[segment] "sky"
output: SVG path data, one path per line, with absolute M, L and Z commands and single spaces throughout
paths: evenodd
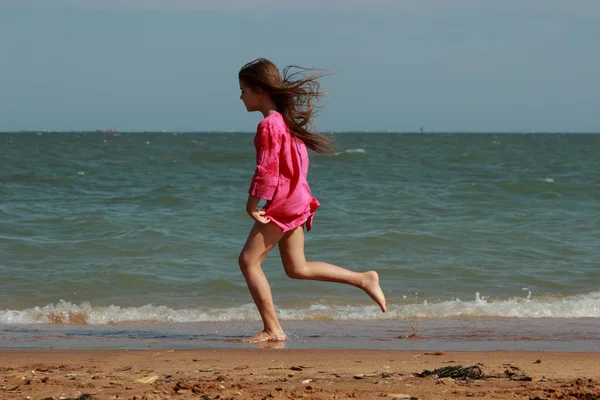
M 254 131 L 262 115 L 246 112 L 241 101 L 237 74 L 243 63 L 265 56 L 282 68 L 289 64 L 326 69 L 333 73 L 320 82 L 329 95 L 315 122 L 320 131 L 376 131 L 417 132 L 421 126 L 428 132 L 600 132 L 600 0 L 501 0 L 305 0 L 301 1 L 267 0 L 0 0 L 0 131 L 31 130 L 90 130 L 114 128 L 120 131 Z

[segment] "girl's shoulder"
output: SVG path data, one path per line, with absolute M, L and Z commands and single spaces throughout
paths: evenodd
M 258 127 L 259 130 L 266 130 L 281 133 L 287 132 L 287 127 L 284 120 L 282 115 L 278 112 L 274 112 L 263 119 L 259 122 Z
M 274 112 L 265 117 L 262 121 L 261 119 L 260 124 L 272 124 L 277 123 L 284 122 L 283 117 L 279 112 Z

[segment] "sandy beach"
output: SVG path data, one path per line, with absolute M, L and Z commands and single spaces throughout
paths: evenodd
M 0 399 L 7 399 L 289 399 L 461 399 L 470 398 L 495 399 L 600 399 L 600 353 L 589 352 L 571 353 L 514 351 L 460 352 L 430 351 L 340 350 L 297 350 L 270 348 L 251 349 L 145 350 L 0 350 Z M 420 377 L 426 369 L 438 373 Z M 455 378 L 443 376 L 450 373 L 458 374 Z M 456 366 L 472 367 L 460 370 Z

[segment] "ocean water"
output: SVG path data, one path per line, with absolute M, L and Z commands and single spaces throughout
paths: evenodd
M 322 202 L 306 240 L 306 258 L 325 261 L 355 270 L 377 269 L 390 311 L 383 315 L 361 290 L 340 284 L 293 280 L 284 275 L 276 249 L 263 264 L 281 320 L 312 323 L 350 323 L 360 321 L 411 324 L 418 320 L 449 321 L 456 318 L 534 320 L 554 317 L 562 321 L 600 321 L 600 134 L 422 134 L 345 133 L 332 135 L 338 151 L 332 156 L 311 155 L 309 179 L 314 194 Z M 257 325 L 259 318 L 237 264 L 237 257 L 253 222 L 244 212 L 248 186 L 254 170 L 253 134 L 238 133 L 185 134 L 159 133 L 0 133 L 0 327 L 10 332 L 44 326 L 93 326 L 117 324 L 165 324 L 224 323 Z

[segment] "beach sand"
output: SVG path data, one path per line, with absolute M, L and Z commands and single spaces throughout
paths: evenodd
M 573 353 L 512 351 L 453 352 L 429 351 L 304 349 L 255 348 L 250 349 L 140 350 L 0 350 L 0 399 L 7 399 L 212 399 L 444 399 L 600 399 L 600 353 L 590 352 Z M 486 376 L 482 379 L 456 379 L 433 376 L 417 377 L 414 373 L 457 365 L 479 367 Z

